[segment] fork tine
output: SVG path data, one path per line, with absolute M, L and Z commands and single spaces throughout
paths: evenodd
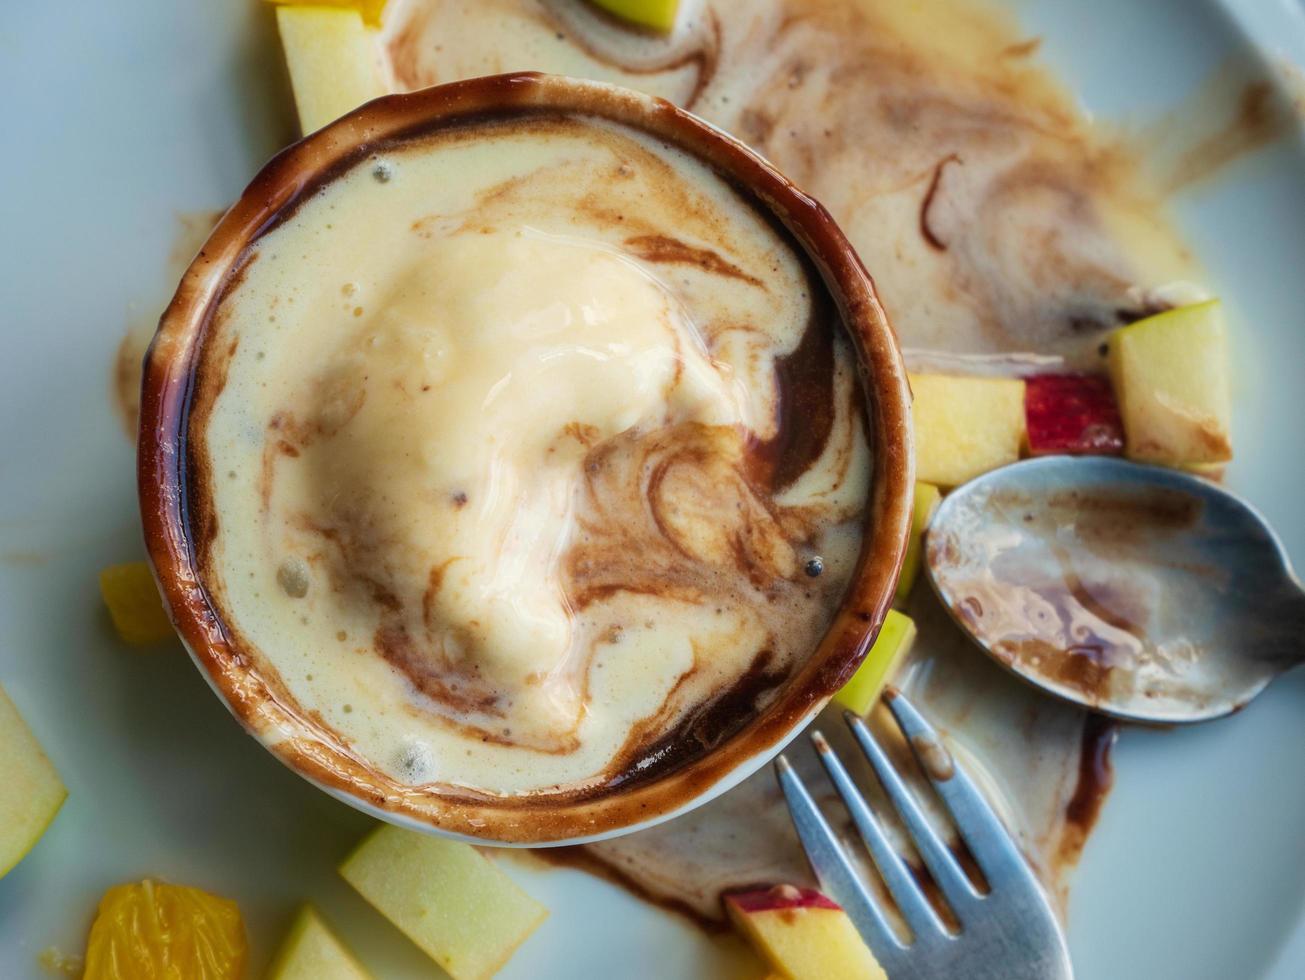
M 886 969 L 892 969 L 906 948 L 887 922 L 878 903 L 862 882 L 842 850 L 837 838 L 786 757 L 781 754 L 775 761 L 775 771 L 805 852 L 821 885 L 843 908 Z
M 816 730 L 811 736 L 819 757 L 849 812 L 878 870 L 903 917 L 916 939 L 929 933 L 946 934 L 944 926 L 897 852 L 889 842 L 882 827 L 844 767 L 822 734 Z
M 961 835 L 980 868 L 995 887 L 995 879 L 1015 874 L 1032 879 L 1032 874 L 1006 829 L 967 774 L 955 764 L 936 732 L 900 692 L 891 687 L 885 692 L 884 700 L 896 720 L 920 766 L 950 813 Z
M 849 711 L 844 714 L 854 736 L 869 760 L 883 788 L 901 817 L 910 837 L 929 871 L 958 918 L 964 924 L 967 905 L 982 897 L 959 866 L 951 852 L 933 828 L 874 736 L 860 717 Z

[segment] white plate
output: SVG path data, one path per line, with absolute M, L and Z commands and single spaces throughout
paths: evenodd
M 25 713 L 68 783 L 70 798 L 45 840 L 0 883 L 0 976 L 41 977 L 35 957 L 47 945 L 79 952 L 97 897 L 109 884 L 150 874 L 211 888 L 240 901 L 261 967 L 302 898 L 315 900 L 382 979 L 440 974 L 337 879 L 332 867 L 370 822 L 285 771 L 237 728 L 184 657 L 132 653 L 110 640 L 94 581 L 98 567 L 140 554 L 130 450 L 108 405 L 108 365 L 128 319 L 157 311 L 176 213 L 224 205 L 292 130 L 269 12 L 261 4 L 138 0 L 129 4 L 21 2 L 7 4 L 0 26 L 0 87 L 6 136 L 0 180 L 0 679 Z M 1126 732 L 1116 752 L 1118 784 L 1083 860 L 1071 906 L 1071 944 L 1080 979 L 1300 978 L 1305 971 L 1305 676 L 1298 670 L 1233 719 L 1187 732 Z M 1179 224 L 1235 314 L 1238 360 L 1237 462 L 1230 480 L 1270 515 L 1298 561 L 1305 562 L 1305 431 L 1300 424 L 1305 365 L 1305 146 L 1298 137 L 1256 153 L 1176 201 Z M 1289 61 L 1305 66 L 1305 10 L 1297 0 L 1019 1 L 1018 14 L 1089 108 L 1108 118 L 1143 120 L 1176 103 L 1227 58 L 1262 48 L 1271 77 Z M 727 957 L 695 930 L 579 872 L 533 870 L 512 865 L 553 914 L 504 972 L 505 977 L 701 977 L 725 975 Z M 1305 103 L 1300 75 L 1289 87 Z

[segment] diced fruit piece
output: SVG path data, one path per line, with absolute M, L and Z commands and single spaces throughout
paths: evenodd
M 547 916 L 547 910 L 523 891 L 500 868 L 469 845 L 385 825 L 369 835 L 340 868 L 341 875 L 368 901 L 457 980 L 475 980 L 493 975 Z
M 929 374 L 911 374 L 910 381 L 914 396 L 913 408 L 917 476 L 920 480 L 946 487 L 957 486 L 983 473 L 1018 460 L 1025 433 L 1024 384 L 1023 379 L 969 377 Z
M 280 6 L 277 10 L 277 23 L 289 71 L 302 132 L 313 132 L 362 104 L 387 92 L 377 65 L 377 52 L 372 34 L 367 30 L 357 10 L 315 6 Z
M 907 550 L 905 554 L 895 597 L 898 602 L 904 601 L 908 596 L 914 584 L 919 569 L 923 535 L 939 504 L 941 497 L 940 489 L 935 485 L 923 482 L 916 482 L 914 490 L 912 524 Z
M 1232 458 L 1230 414 L 1231 403 L 1226 335 L 1221 304 L 1214 300 L 1158 314 L 1117 330 L 1109 338 L 1109 364 L 1123 420 L 1127 455 L 1136 460 L 1172 465 L 1225 463 Z
M 4 690 L 0 688 L 0 818 L 0 878 L 9 872 L 43 836 L 68 794 L 60 778 L 33 734 Z
M 855 673 L 835 696 L 834 701 L 860 715 L 865 715 L 877 700 L 886 682 L 913 644 L 918 629 L 910 617 L 895 610 L 890 610 L 870 651 Z
M 302 908 L 267 974 L 268 980 L 370 980 L 370 976 L 323 921 L 310 904 Z
M 116 631 L 125 642 L 135 645 L 155 644 L 175 636 L 175 632 L 161 599 L 153 576 L 146 562 L 133 562 L 107 567 L 100 572 L 99 580 L 101 592 Z
M 840 906 L 815 890 L 782 885 L 772 889 L 728 895 L 725 899 L 727 912 L 735 925 L 779 973 L 790 980 L 886 980 L 886 975 Z
M 1124 439 L 1123 426 L 1113 389 L 1107 378 L 1093 375 L 1070 374 L 1066 375 L 1040 375 L 1026 379 L 1025 402 L 1029 451 L 1033 455 L 1066 454 L 1118 454 L 1123 451 Z
M 111 887 L 102 898 L 88 941 L 84 980 L 240 980 L 248 954 L 241 915 L 235 903 L 194 888 L 147 880 Z
M 365 24 L 371 27 L 380 27 L 383 12 L 386 6 L 387 0 L 267 0 L 271 3 L 290 6 L 320 6 L 352 9 L 357 11 L 361 16 Z
M 665 33 L 670 32 L 674 27 L 680 0 L 591 0 L 596 6 L 632 23 Z

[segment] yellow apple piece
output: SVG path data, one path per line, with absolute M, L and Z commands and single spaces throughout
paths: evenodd
M 268 2 L 279 5 L 294 6 L 312 6 L 342 8 L 356 10 L 361 16 L 365 24 L 370 27 L 379 27 L 387 0 L 268 0 Z
M 917 627 L 910 617 L 896 610 L 890 610 L 871 649 L 854 674 L 834 697 L 835 701 L 859 715 L 865 715 L 876 702 L 886 683 L 910 649 L 916 637 Z
M 236 903 L 198 889 L 148 880 L 111 887 L 102 898 L 88 938 L 84 980 L 242 980 L 247 958 L 247 946 L 242 919 Z
M 456 980 L 478 980 L 494 975 L 547 916 L 547 910 L 525 892 L 495 864 L 470 845 L 384 825 L 368 836 L 340 867 L 341 876 Z
M 305 905 L 300 911 L 267 974 L 267 980 L 371 980 L 370 976 L 353 955 L 323 921 L 312 905 Z
M 904 602 L 908 596 L 918 575 L 922 550 L 923 535 L 941 500 L 941 492 L 937 486 L 923 482 L 916 482 L 914 489 L 912 524 L 907 550 L 904 557 L 895 598 L 896 602 Z
M 841 907 L 818 891 L 787 885 L 781 885 L 770 889 L 726 895 L 725 905 L 732 922 L 753 944 L 774 970 L 789 980 L 887 980 L 887 976 Z
M 597 7 L 634 24 L 668 34 L 674 27 L 680 0 L 591 0 Z
M 67 795 L 64 785 L 39 743 L 4 690 L 0 688 L 0 786 L 0 878 L 8 873 L 29 851 L 43 835 L 52 822 Z
M 152 645 L 175 637 L 175 631 L 163 603 L 150 568 L 146 562 L 132 562 L 106 567 L 100 572 L 99 581 L 102 596 L 114 626 L 121 639 L 132 645 Z
M 1221 304 L 1213 300 L 1160 313 L 1115 331 L 1108 340 L 1110 370 L 1124 426 L 1126 455 L 1136 460 L 1175 466 L 1202 466 L 1231 460 L 1231 403 L 1226 332 Z
M 286 5 L 277 7 L 277 23 L 290 76 L 302 132 L 313 132 L 362 104 L 387 92 L 377 62 L 377 52 L 373 35 L 365 26 L 358 10 L 334 7 Z
M 987 471 L 1017 461 L 1025 435 L 1025 383 L 1022 379 L 969 377 L 934 374 L 911 374 L 917 477 L 922 481 L 944 487 L 955 487 Z

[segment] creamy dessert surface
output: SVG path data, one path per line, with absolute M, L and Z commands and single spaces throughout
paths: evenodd
M 206 466 L 216 531 L 201 560 L 207 585 L 239 645 L 319 725 L 395 780 L 487 795 L 594 791 L 649 776 L 714 743 L 767 704 L 824 633 L 855 565 L 870 470 L 858 387 L 832 304 L 797 250 L 750 203 L 698 161 L 631 129 L 586 117 L 516 116 L 454 128 L 384 150 L 335 178 L 254 245 L 210 325 L 193 438 Z M 732 705 L 727 718 L 711 709 L 724 698 Z

